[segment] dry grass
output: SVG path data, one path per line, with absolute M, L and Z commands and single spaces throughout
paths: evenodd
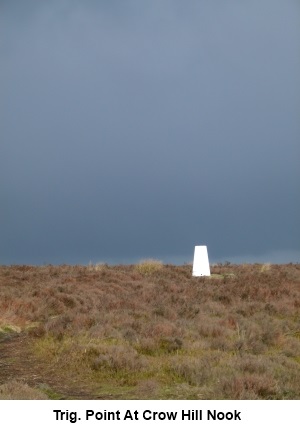
M 25 383 L 20 382 L 15 380 L 12 380 L 0 386 L 0 400 L 49 400 L 48 396 L 40 390 L 31 387 Z
M 216 265 L 212 267 L 212 277 L 192 278 L 190 265 L 179 266 L 165 265 L 158 261 L 148 260 L 135 265 L 110 266 L 106 264 L 83 266 L 0 266 L 0 359 L 11 339 L 26 335 L 30 345 L 28 352 L 34 359 L 39 380 L 48 386 L 53 398 L 101 398 L 130 399 L 134 398 L 175 399 L 300 399 L 300 265 Z M 22 378 L 23 388 L 11 382 L 14 366 L 0 368 L 0 398 L 30 398 L 44 394 L 33 385 L 24 367 Z M 11 363 L 13 357 L 5 357 Z
M 152 259 L 147 259 L 149 260 L 143 260 L 138 264 L 136 266 L 136 270 L 140 273 L 144 275 L 150 275 L 156 272 L 161 270 L 163 268 L 163 264 L 161 261 Z

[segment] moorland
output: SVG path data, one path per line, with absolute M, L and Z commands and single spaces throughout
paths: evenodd
M 0 399 L 300 399 L 300 264 L 217 264 L 211 267 L 212 276 L 194 278 L 191 265 L 173 266 L 150 260 L 134 265 L 91 264 L 87 266 L 28 266 L 24 265 L 0 266 Z

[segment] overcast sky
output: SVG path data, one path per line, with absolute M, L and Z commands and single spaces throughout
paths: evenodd
M 300 262 L 300 5 L 298 0 L 252 0 L 246 2 L 213 0 L 86 0 L 22 1 L 0 0 L 0 244 L 0 264 L 86 264 L 90 262 L 127 263 L 150 257 L 177 264 L 192 261 L 194 245 L 207 245 L 210 261 L 255 262 Z

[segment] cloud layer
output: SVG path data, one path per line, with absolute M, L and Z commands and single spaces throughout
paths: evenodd
M 299 239 L 300 129 L 299 5 L 294 1 L 257 1 L 240 4 L 229 2 L 192 1 L 187 4 L 177 1 L 118 1 L 84 2 L 67 0 L 62 2 L 17 2 L 18 7 L 5 0 L 0 6 L 1 101 L 0 105 L 1 127 L 1 264 L 83 262 L 91 260 L 128 261 L 149 256 L 175 261 L 192 259 L 194 244 L 206 244 L 212 257 L 217 260 L 227 255 L 244 256 L 289 251 L 300 257 Z

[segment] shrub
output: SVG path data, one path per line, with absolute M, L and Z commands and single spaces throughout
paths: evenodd
M 94 370 L 109 369 L 115 372 L 120 371 L 137 371 L 141 369 L 144 364 L 144 360 L 140 357 L 135 349 L 130 346 L 126 345 L 110 345 L 105 347 L 101 347 L 102 352 L 93 360 L 92 365 L 92 369 Z
M 101 262 L 94 264 L 93 264 L 90 262 L 88 266 L 88 270 L 91 271 L 103 272 L 109 268 L 107 267 L 109 267 L 107 263 Z
M 191 385 L 196 385 L 201 386 L 207 383 L 212 376 L 212 363 L 205 357 L 198 358 L 194 357 L 189 358 L 184 360 L 180 356 L 179 358 L 175 357 L 170 364 L 169 370 L 173 373 L 178 377 L 186 382 Z
M 245 374 L 247 375 L 236 376 L 232 379 L 225 380 L 223 383 L 222 390 L 224 392 L 225 398 L 237 400 L 254 399 L 271 399 L 275 397 L 278 391 L 276 382 L 273 378 L 268 375 Z

